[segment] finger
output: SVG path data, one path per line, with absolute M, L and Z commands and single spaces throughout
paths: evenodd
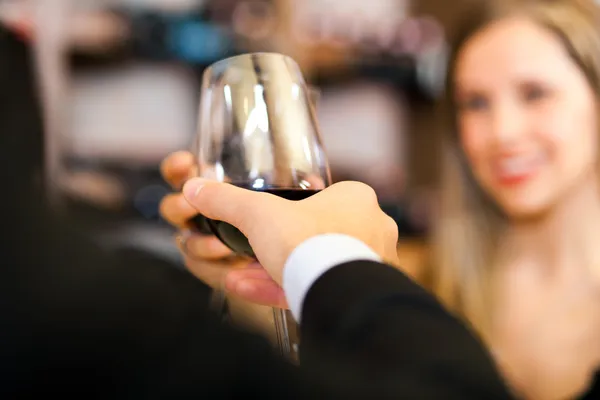
M 190 173 L 193 169 L 195 165 L 195 161 L 193 156 L 190 152 L 184 151 L 180 151 L 171 154 L 164 159 L 160 167 L 162 176 L 169 184 L 175 188 L 181 187 L 186 180 L 190 177 Z
M 248 268 L 232 271 L 228 273 L 225 279 L 225 286 L 227 290 L 234 293 L 248 301 L 264 305 L 283 308 L 287 308 L 287 303 L 283 292 L 281 288 L 260 265 L 256 263 L 259 268 Z
M 219 240 L 215 236 L 197 235 L 192 234 L 187 240 L 185 244 L 187 253 L 189 256 L 197 259 L 214 260 L 225 258 L 232 255 L 232 251 Z
M 229 273 L 236 270 L 245 268 L 247 264 L 247 260 L 239 258 L 229 258 L 216 261 L 211 261 L 203 259 L 195 259 L 186 254 L 186 253 L 182 248 L 180 243 L 177 244 L 183 256 L 183 260 L 186 267 L 192 274 L 213 288 L 221 288 Z
M 167 194 L 161 201 L 160 206 L 160 213 L 164 219 L 174 226 L 181 227 L 187 227 L 188 220 L 199 213 L 194 207 L 193 208 L 181 193 Z
M 253 223 L 262 217 L 271 214 L 273 206 L 284 200 L 277 197 L 237 187 L 230 184 L 216 182 L 198 178 L 194 178 L 185 183 L 183 190 L 186 200 L 201 214 L 209 218 L 226 222 L 233 225 L 246 234 L 250 229 Z
M 289 308 L 283 291 L 280 286 L 272 280 L 256 279 L 241 279 L 235 286 L 230 289 L 234 294 L 247 301 L 262 305 L 281 308 Z
M 216 263 L 205 260 L 195 260 L 188 256 L 182 251 L 184 264 L 187 270 L 206 284 L 213 288 L 220 288 L 227 276 L 229 271 L 228 267 L 220 263 Z
M 237 284 L 240 281 L 248 279 L 265 280 L 272 280 L 269 274 L 262 267 L 258 268 L 253 268 L 249 267 L 249 268 L 229 272 L 225 281 L 226 287 L 234 288 Z

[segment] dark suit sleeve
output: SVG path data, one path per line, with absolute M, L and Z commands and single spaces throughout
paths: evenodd
M 150 258 L 108 254 L 87 241 L 83 235 L 46 216 L 21 202 L 3 221 L 6 235 L 1 243 L 3 268 L 0 283 L 3 309 L 0 356 L 0 398 L 27 398 L 53 394 L 73 394 L 87 398 L 205 398 L 352 399 L 356 398 L 459 399 L 491 399 L 508 397 L 488 356 L 474 337 L 456 320 L 451 317 L 429 296 L 399 272 L 375 263 L 352 263 L 333 269 L 318 280 L 308 293 L 303 314 L 301 368 L 294 367 L 279 359 L 265 340 L 221 324 L 207 311 L 205 290 L 200 283 L 186 272 L 174 269 Z
M 316 394 L 320 390 L 311 387 L 292 366 L 280 360 L 266 340 L 223 325 L 208 311 L 206 293 L 201 283 L 184 271 L 178 270 L 149 257 L 109 254 L 87 241 L 81 233 L 72 230 L 53 218 L 47 218 L 29 207 L 27 215 L 13 209 L 19 218 L 4 217 L 5 237 L 1 244 L 2 275 L 0 280 L 2 312 L 1 347 L 0 398 L 35 398 L 41 394 L 74 394 L 83 398 L 211 398 L 290 398 L 311 398 L 307 393 Z
M 310 289 L 303 306 L 301 363 L 317 374 L 338 371 L 330 377 L 344 383 L 349 394 L 377 398 L 386 398 L 400 387 L 404 398 L 459 399 L 505 399 L 511 397 L 485 347 L 465 325 L 448 313 L 437 300 L 399 271 L 391 267 L 371 261 L 355 261 L 334 268 L 325 273 Z

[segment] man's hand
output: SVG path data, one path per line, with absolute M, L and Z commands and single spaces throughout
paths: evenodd
M 336 184 L 304 200 L 298 201 L 291 201 L 267 193 L 250 191 L 229 184 L 194 178 L 186 183 L 183 190 L 185 198 L 196 211 L 209 218 L 223 221 L 235 226 L 246 235 L 261 265 L 266 273 L 257 268 L 253 273 L 260 279 L 266 279 L 267 273 L 277 284 L 281 285 L 284 264 L 294 249 L 304 241 L 319 234 L 334 233 L 349 235 L 362 241 L 383 258 L 386 262 L 396 263 L 397 257 L 396 248 L 398 231 L 395 222 L 380 209 L 375 192 L 367 185 L 356 182 L 344 182 Z M 228 280 L 228 288 L 235 289 L 247 285 L 252 280 L 231 274 Z

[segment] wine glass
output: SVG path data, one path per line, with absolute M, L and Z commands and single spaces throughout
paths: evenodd
M 266 192 L 291 200 L 303 200 L 331 184 L 329 167 L 319 132 L 314 104 L 319 92 L 308 87 L 297 64 L 289 57 L 274 53 L 254 53 L 241 55 L 216 62 L 203 73 L 198 128 L 193 151 L 197 158 L 199 175 L 203 178 L 226 182 L 250 190 Z M 241 257 L 256 257 L 246 237 L 236 228 L 222 221 L 212 220 L 199 215 L 191 220 L 200 232 L 214 235 Z M 285 310 L 273 309 L 276 335 L 278 346 L 284 356 L 296 359 L 295 346 L 290 340 L 290 334 L 296 327 Z M 216 290 L 215 295 L 222 299 L 223 295 L 222 288 Z

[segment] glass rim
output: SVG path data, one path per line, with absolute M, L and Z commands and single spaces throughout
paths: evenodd
M 213 70 L 218 69 L 224 65 L 234 63 L 239 60 L 255 56 L 260 56 L 276 58 L 281 58 L 292 63 L 299 68 L 298 63 L 291 57 L 287 55 L 281 53 L 273 52 L 252 52 L 250 53 L 245 53 L 232 56 L 222 59 L 213 63 L 206 68 L 204 72 L 205 76 L 209 75 Z

